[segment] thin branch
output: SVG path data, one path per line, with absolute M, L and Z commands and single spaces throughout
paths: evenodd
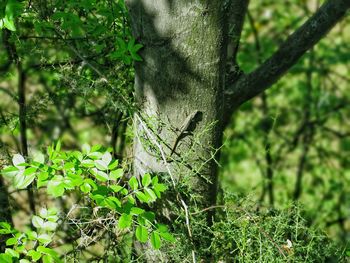
M 243 75 L 236 81 L 228 86 L 226 92 L 225 90 L 227 111 L 232 112 L 245 102 L 259 94 L 268 88 L 287 72 L 298 60 L 301 57 L 327 34 L 345 15 L 350 6 L 350 0 L 328 0 L 322 5 L 314 15 L 310 18 L 297 30 L 291 35 L 287 39 L 274 54 L 255 70 L 247 75 Z

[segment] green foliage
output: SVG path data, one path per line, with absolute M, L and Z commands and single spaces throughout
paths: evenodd
M 82 196 L 93 209 L 106 209 L 111 212 L 118 221 L 118 226 L 120 230 L 134 231 L 136 237 L 140 242 L 145 243 L 149 240 L 154 249 L 159 249 L 161 244 L 161 238 L 168 241 L 175 241 L 165 226 L 157 223 L 154 212 L 145 210 L 144 204 L 149 205 L 157 200 L 167 187 L 158 181 L 158 177 L 145 174 L 140 183 L 136 177 L 126 178 L 123 170 L 119 165 L 118 160 L 114 159 L 109 151 L 98 145 L 91 147 L 87 144 L 83 145 L 82 151 L 62 151 L 60 142 L 47 148 L 47 161 L 42 153 L 37 154 L 31 161 L 27 161 L 19 154 L 14 154 L 12 161 L 13 165 L 4 168 L 1 173 L 11 181 L 14 187 L 21 190 L 32 184 L 36 185 L 38 189 L 45 188 L 48 194 L 55 198 L 67 196 L 72 192 Z M 11 238 L 7 239 L 6 245 L 10 246 L 2 256 L 7 257 L 38 260 L 42 257 L 45 262 L 56 261 L 56 252 L 48 247 L 54 238 L 58 217 L 56 208 L 42 209 L 39 214 L 32 217 L 32 224 L 38 231 L 28 231 L 23 233 L 13 229 L 8 223 L 2 222 L 1 234 L 12 234 Z M 29 250 L 26 242 L 30 242 L 32 246 Z
M 225 194 L 225 202 L 221 207 L 217 207 L 216 219 L 212 226 L 208 226 L 205 218 L 200 219 L 200 215 L 193 215 L 191 226 L 194 237 L 198 242 L 195 246 L 197 258 L 205 259 L 209 262 L 315 262 L 345 262 L 347 257 L 342 245 L 337 244 L 318 228 L 310 227 L 307 220 L 302 215 L 306 212 L 296 205 L 291 205 L 283 209 L 273 209 L 257 205 L 251 198 Z M 187 237 L 184 233 L 179 222 L 173 222 L 177 238 L 174 244 L 166 244 L 163 249 L 174 262 L 191 261 L 191 248 Z
M 0 223 L 0 235 L 12 236 L 6 240 L 6 247 L 5 253 L 0 254 L 0 258 L 6 262 L 18 262 L 22 263 L 31 262 L 36 262 L 41 259 L 43 263 L 54 262 L 63 262 L 60 258 L 59 254 L 53 249 L 48 246 L 53 242 L 53 237 L 54 237 L 58 219 L 57 210 L 53 208 L 47 210 L 44 208 L 40 210 L 39 215 L 34 215 L 32 218 L 32 224 L 36 230 L 29 230 L 22 232 L 12 228 L 10 224 L 3 222 Z
M 281 210 L 273 209 L 266 209 L 261 206 L 258 212 L 256 206 L 251 200 L 248 200 L 234 198 L 230 200 L 226 200 L 228 207 L 220 220 L 213 225 L 212 230 L 214 237 L 210 248 L 213 253 L 215 259 L 222 259 L 229 262 L 340 262 L 342 250 L 323 233 L 318 229 L 311 228 L 307 225 L 307 221 L 302 217 L 300 209 L 296 206 L 290 206 L 289 208 Z
M 11 31 L 16 31 L 15 20 L 18 16 L 20 16 L 23 10 L 23 5 L 24 4 L 19 1 L 15 0 L 4 0 L 0 5 L 0 29 L 6 28 L 7 29 Z
M 136 53 L 142 48 L 142 44 L 135 44 L 135 40 L 136 39 L 132 38 L 131 39 L 127 44 L 123 39 L 117 39 L 117 41 L 116 46 L 117 50 L 111 53 L 110 56 L 113 60 L 116 59 L 120 59 L 129 66 L 133 60 L 138 61 L 142 61 L 142 58 Z

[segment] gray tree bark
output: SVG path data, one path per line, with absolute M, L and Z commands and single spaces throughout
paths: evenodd
M 190 180 L 191 189 L 198 205 L 203 208 L 208 206 L 215 202 L 216 194 L 216 165 L 213 160 L 216 150 L 220 147 L 222 131 L 223 98 L 227 42 L 227 21 L 223 15 L 226 7 L 224 1 L 196 1 L 182 0 L 178 1 L 160 0 L 129 0 L 128 4 L 133 23 L 133 32 L 135 37 L 144 47 L 141 52 L 143 62 L 136 64 L 136 71 L 135 90 L 138 104 L 143 115 L 144 124 L 140 119 L 136 120 L 138 137 L 135 143 L 135 173 L 141 175 L 149 171 L 160 173 L 168 173 L 168 168 L 173 172 L 175 182 L 182 180 L 186 177 Z M 182 138 L 171 156 L 173 160 L 167 160 L 179 134 L 181 126 L 189 115 L 198 110 L 200 115 L 192 129 L 192 134 Z M 156 135 L 159 145 L 155 146 L 148 145 L 142 141 L 154 142 L 150 132 Z M 149 132 L 144 128 L 148 121 Z M 162 151 L 166 157 L 162 159 Z

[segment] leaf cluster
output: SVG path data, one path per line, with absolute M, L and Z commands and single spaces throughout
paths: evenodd
M 72 193 L 80 194 L 92 209 L 110 211 L 117 219 L 117 225 L 120 230 L 134 233 L 136 239 L 142 243 L 150 242 L 154 249 L 159 249 L 163 240 L 174 242 L 174 238 L 169 232 L 167 226 L 158 223 L 154 212 L 145 210 L 145 206 L 149 205 L 157 200 L 167 188 L 164 184 L 160 183 L 158 177 L 146 174 L 141 178 L 132 177 L 128 178 L 119 164 L 118 160 L 114 159 L 108 150 L 99 145 L 91 146 L 84 144 L 81 151 L 62 151 L 60 141 L 56 144 L 48 147 L 46 156 L 41 153 L 37 153 L 32 160 L 26 160 L 21 154 L 14 154 L 12 161 L 13 165 L 7 167 L 2 170 L 2 174 L 11 181 L 13 186 L 17 189 L 24 189 L 30 185 L 36 185 L 37 189 L 45 188 L 48 194 L 54 198 L 67 196 Z M 2 234 L 12 234 L 11 238 L 7 240 L 7 245 L 15 247 L 8 248 L 3 257 L 20 258 L 26 259 L 30 257 L 35 261 L 39 260 L 44 253 L 46 258 L 51 258 L 43 252 L 41 246 L 50 244 L 55 233 L 58 218 L 55 209 L 43 210 L 38 215 L 34 215 L 32 219 L 33 226 L 41 231 L 37 233 L 32 231 L 22 233 L 11 228 L 8 223 L 3 223 L 4 229 Z M 13 242 L 14 239 L 23 238 L 34 242 L 33 250 L 29 250 L 24 246 L 19 246 Z

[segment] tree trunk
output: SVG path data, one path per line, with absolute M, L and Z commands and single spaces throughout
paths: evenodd
M 169 219 L 174 211 L 173 206 L 180 207 L 185 217 L 184 224 L 193 246 L 192 255 L 195 259 L 194 247 L 205 244 L 202 234 L 192 230 L 192 222 L 205 220 L 210 224 L 213 217 L 212 210 L 198 214 L 195 218 L 189 213 L 210 207 L 216 202 L 217 184 L 217 165 L 215 161 L 218 155 L 223 133 L 222 121 L 224 100 L 223 93 L 224 86 L 228 31 L 227 19 L 223 16 L 226 7 L 224 1 L 156 0 L 128 0 L 127 3 L 131 17 L 134 37 L 143 45 L 140 54 L 144 61 L 136 64 L 135 91 L 140 113 L 135 117 L 136 131 L 134 151 L 134 171 L 137 176 L 141 176 L 147 172 L 162 174 L 161 180 L 169 180 L 173 187 L 165 201 L 167 205 L 163 213 Z M 188 126 L 184 134 L 183 128 Z
M 135 65 L 136 71 L 136 78 L 135 85 L 136 95 L 142 118 L 137 118 L 137 137 L 135 141 L 135 173 L 141 176 L 146 172 L 163 173 L 171 175 L 176 183 L 187 181 L 198 208 L 205 208 L 215 203 L 217 178 L 216 173 L 217 167 L 213 159 L 220 145 L 222 134 L 223 94 L 227 39 L 226 21 L 223 19 L 224 1 L 195 1 L 183 0 L 179 1 L 157 0 L 129 0 L 128 4 L 133 24 L 133 32 L 136 39 L 144 46 L 141 52 L 143 61 Z M 191 125 L 191 133 L 180 137 L 181 127 L 191 113 L 199 111 Z

